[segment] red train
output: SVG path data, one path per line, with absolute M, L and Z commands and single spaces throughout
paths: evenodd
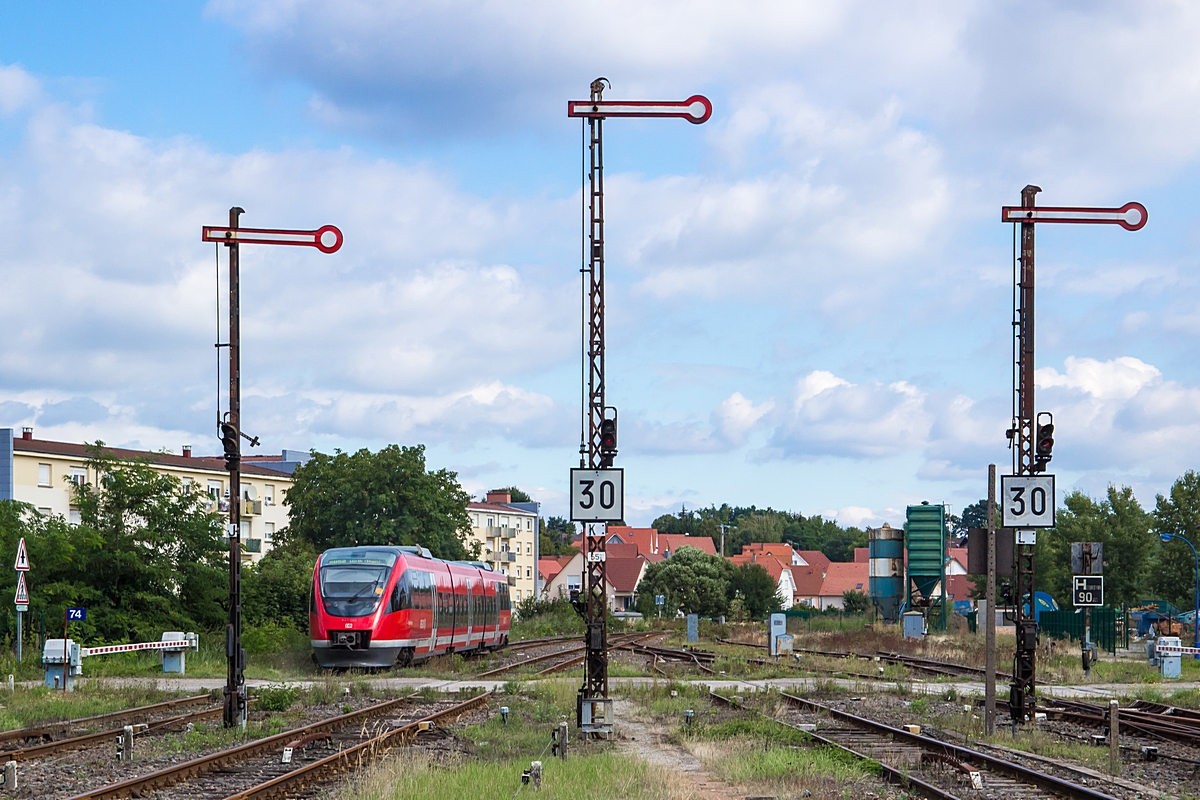
M 326 550 L 316 561 L 310 598 L 310 638 L 316 662 L 324 668 L 382 668 L 405 665 L 437 654 L 483 650 L 507 645 L 511 618 L 511 605 L 507 577 L 478 562 L 453 562 L 432 558 L 428 550 L 417 547 L 364 546 Z

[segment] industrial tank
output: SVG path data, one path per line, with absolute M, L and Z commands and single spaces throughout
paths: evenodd
M 924 610 L 931 629 L 944 630 L 946 621 L 945 574 L 946 546 L 945 509 L 942 505 L 932 505 L 924 501 L 921 505 L 907 506 L 906 523 L 907 560 L 906 603 L 910 610 Z
M 903 558 L 904 534 L 903 529 L 893 529 L 886 522 L 881 528 L 869 530 L 869 593 L 877 611 L 884 622 L 893 623 L 898 621 L 900 608 L 904 595 L 904 562 Z

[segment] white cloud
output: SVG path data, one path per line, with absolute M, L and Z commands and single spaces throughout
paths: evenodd
M 19 66 L 11 65 L 6 66 L 0 65 L 0 113 L 7 114 L 12 114 L 27 107 L 42 96 L 40 82 Z

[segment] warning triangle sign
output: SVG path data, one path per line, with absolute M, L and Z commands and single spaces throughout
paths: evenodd
M 28 605 L 29 601 L 29 597 L 24 572 L 18 574 L 18 581 L 14 601 L 15 605 Z
M 20 572 L 27 571 L 30 569 L 29 561 L 25 541 L 26 540 L 22 537 L 19 542 L 14 569 Z

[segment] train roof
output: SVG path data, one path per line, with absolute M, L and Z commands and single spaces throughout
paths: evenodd
M 362 558 L 369 558 L 372 553 L 393 555 L 392 565 L 397 557 L 402 556 L 415 557 L 456 566 L 472 568 L 487 572 L 494 572 L 492 565 L 482 561 L 460 560 L 450 560 L 433 557 L 429 549 L 419 546 L 363 545 L 353 547 L 331 548 L 321 554 L 322 561 L 327 554 L 337 552 L 340 557 L 353 559 Z

